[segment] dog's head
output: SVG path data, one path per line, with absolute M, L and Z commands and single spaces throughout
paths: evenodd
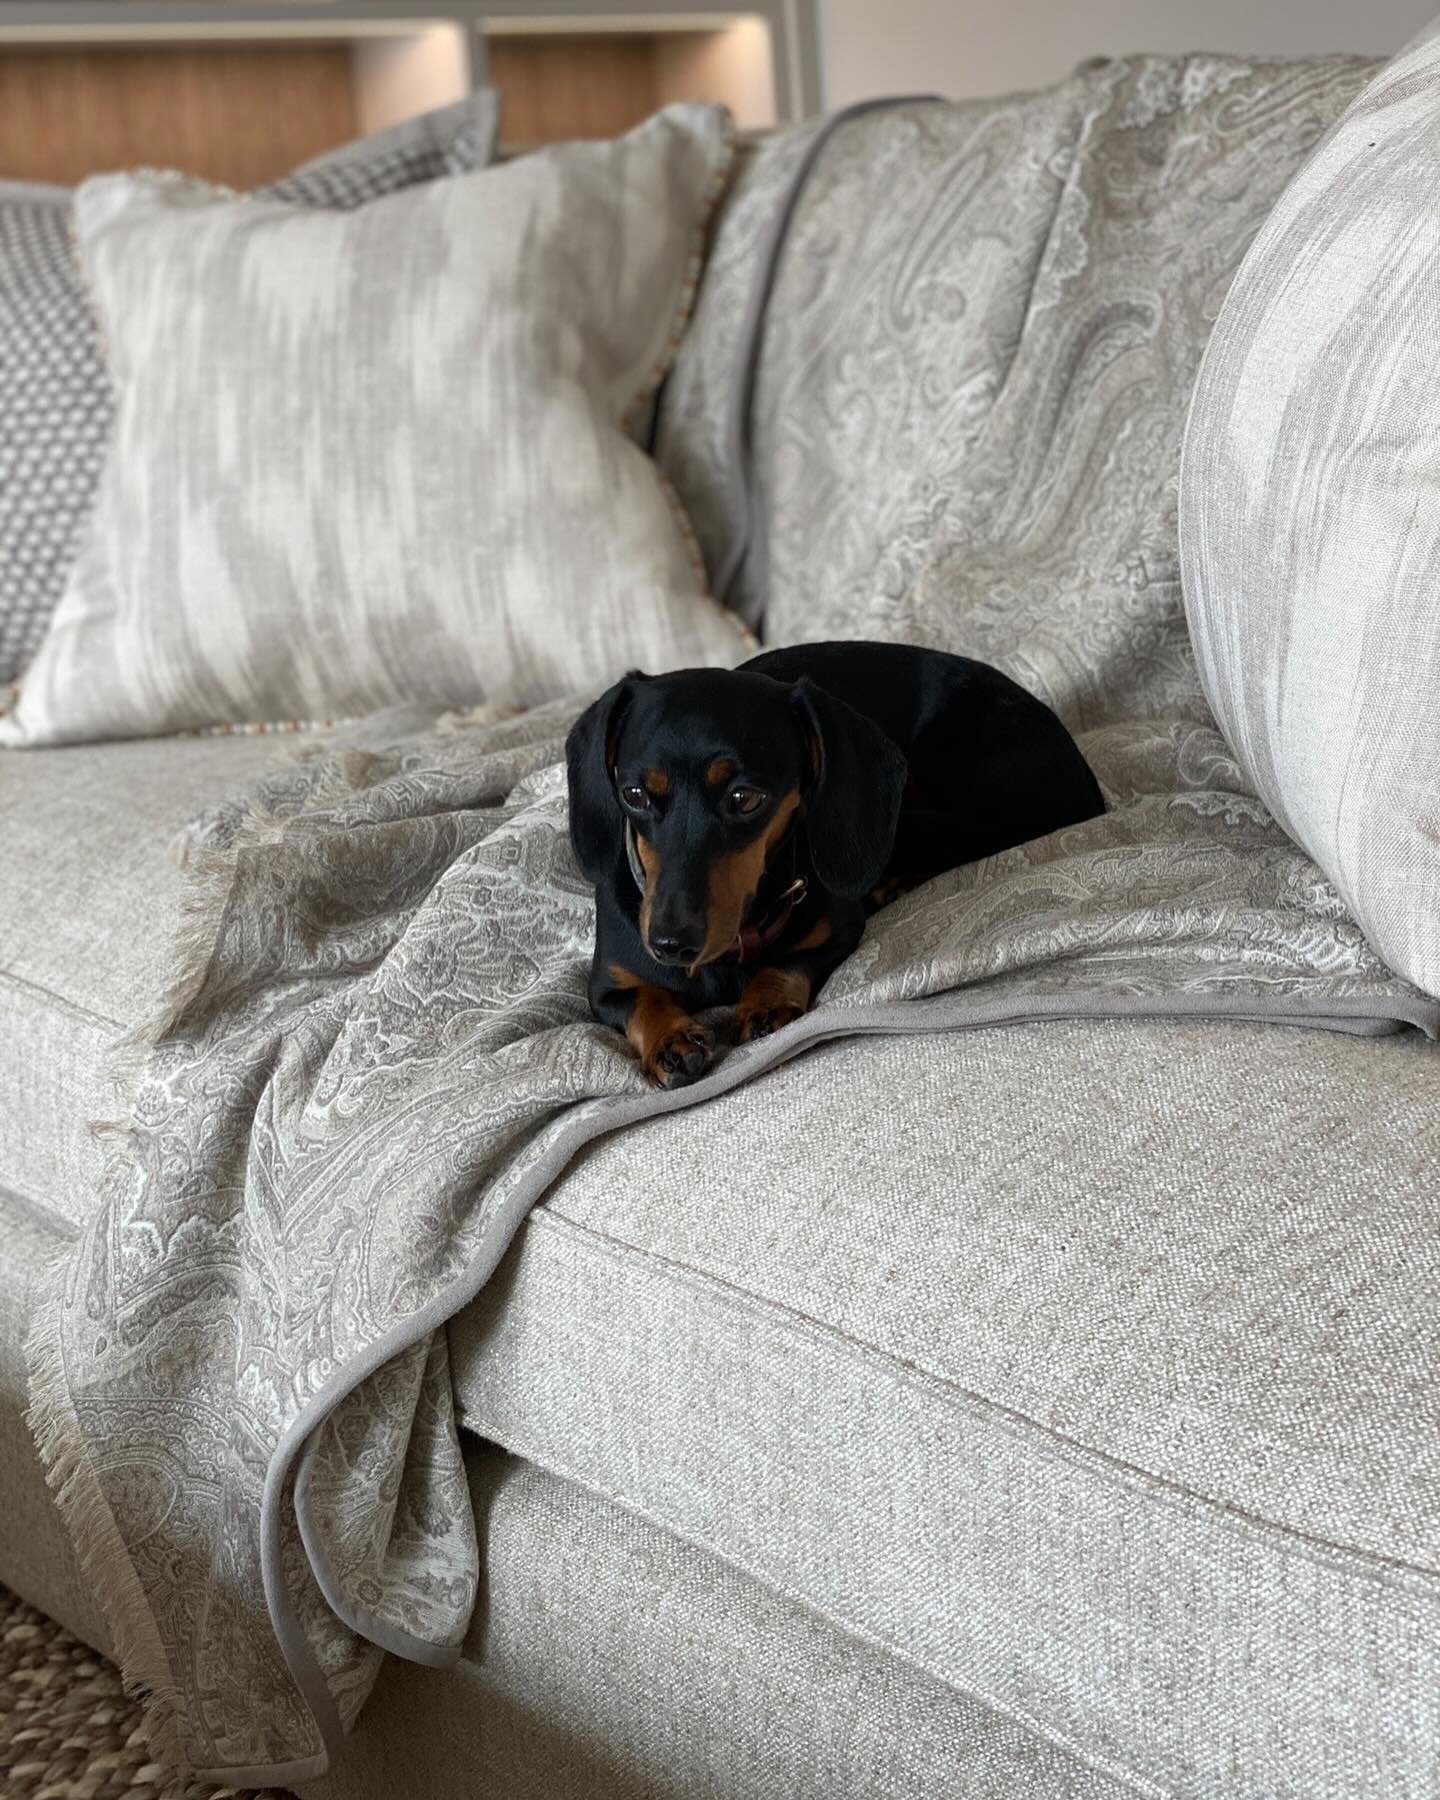
M 905 759 L 874 722 L 807 681 L 786 684 L 755 671 L 696 670 L 655 677 L 632 671 L 579 718 L 567 741 L 571 839 L 582 871 L 597 883 L 631 860 L 641 884 L 640 929 L 647 950 L 658 962 L 694 969 L 731 952 L 754 904 L 768 863 L 797 831 L 819 884 L 836 896 L 862 896 L 880 880 L 893 844 L 905 776 Z

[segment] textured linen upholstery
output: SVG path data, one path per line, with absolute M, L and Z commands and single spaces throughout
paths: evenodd
M 1182 578 L 1204 691 L 1261 798 L 1332 879 L 1377 949 L 1397 971 L 1431 994 L 1440 994 L 1440 505 L 1440 435 L 1436 422 L 1436 337 L 1440 308 L 1440 19 L 1369 84 L 1283 196 L 1239 269 L 1212 336 L 1190 414 L 1181 478 Z
M 337 1773 L 299 1789 L 303 1800 L 390 1800 L 406 1794 L 463 1794 L 466 1800 L 933 1800 L 952 1795 L 981 1800 L 1114 1800 L 1135 1791 L 871 1643 L 840 1632 L 803 1606 L 645 1520 L 533 1466 L 476 1446 L 470 1460 L 471 1488 L 485 1532 L 487 1586 L 458 1667 L 442 1672 L 394 1662 L 385 1669 Z
M 0 685 L 19 675 L 38 647 L 61 593 L 98 485 L 112 424 L 113 402 L 99 337 L 71 244 L 72 189 L 56 186 L 0 182 Z M 358 206 L 405 186 L 483 166 L 492 158 L 498 115 L 497 94 L 490 89 L 322 156 L 262 192 L 296 204 L 341 209 Z
M 893 1800 L 896 1795 L 963 1791 L 970 1800 L 1115 1800 L 1132 1790 L 886 1652 L 835 1629 L 806 1608 L 647 1521 L 552 1475 L 475 1442 L 469 1458 L 471 1492 L 485 1535 L 486 1584 L 458 1666 L 444 1671 L 391 1662 L 336 1775 L 302 1788 L 302 1800 L 384 1800 L 419 1792 L 475 1800 L 788 1800 Z M 104 1624 L 81 1580 L 23 1420 L 24 1382 L 20 1347 L 33 1275 L 57 1242 L 16 1197 L 0 1194 L 6 1248 L 0 1267 L 0 1579 L 102 1651 L 110 1651 Z
M 617 140 L 553 146 L 500 167 L 422 184 L 345 213 L 239 198 L 179 178 L 110 176 L 87 181 L 75 199 L 76 236 L 107 342 L 117 397 L 115 436 L 85 543 L 0 743 L 44 745 L 249 721 L 354 717 L 403 701 L 535 703 L 598 686 L 639 664 L 658 669 L 742 661 L 752 640 L 707 594 L 687 521 L 654 466 L 624 431 L 663 377 L 689 310 L 710 211 L 729 167 L 732 128 L 722 108 L 681 104 Z
M 469 1457 L 471 1489 L 485 1535 L 485 1590 L 460 1661 L 450 1672 L 391 1662 L 339 1774 L 302 1790 L 306 1800 L 386 1800 L 413 1791 L 470 1800 L 724 1800 L 885 1800 L 962 1783 L 966 1795 L 1062 1800 L 1112 1800 L 1129 1789 L 877 1647 L 841 1633 L 794 1600 L 598 1496 L 475 1442 Z M 111 1649 L 103 1619 L 82 1579 L 25 1425 L 24 1337 L 35 1278 L 64 1240 L 25 1200 L 0 1190 L 0 1580 L 105 1653 Z
M 647 1123 L 589 1150 L 530 1223 L 508 1270 L 451 1329 L 465 1423 L 530 1458 L 637 1508 L 898 1655 L 1170 1793 L 1293 1796 L 1430 1795 L 1440 1777 L 1440 1544 L 1433 1297 L 1440 1271 L 1433 1221 L 1440 1053 L 1418 1042 L 1362 1042 L 1248 1025 L 1055 1025 L 823 1049 L 696 1113 Z
M 68 1534 L 56 1509 L 25 1418 L 28 1387 L 23 1345 L 37 1283 L 67 1240 L 67 1234 L 19 1196 L 0 1186 L 0 1582 L 60 1621 L 97 1648 L 108 1649 L 108 1637 L 93 1589 L 83 1580 Z
M 92 1203 L 100 1156 L 89 1122 L 114 1117 L 118 1106 L 106 1071 L 114 1040 L 150 1019 L 156 1009 L 178 914 L 180 880 L 169 849 L 174 834 L 199 808 L 252 779 L 284 750 L 274 736 L 237 735 L 213 738 L 160 740 L 0 756 L 0 1175 L 0 1185 L 17 1189 L 57 1216 L 78 1224 Z

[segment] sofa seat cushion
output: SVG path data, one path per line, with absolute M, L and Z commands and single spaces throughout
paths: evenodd
M 1416 1039 L 1360 1040 L 1272 1027 L 1122 1022 L 1050 1025 L 824 1047 L 708 1107 L 659 1118 L 592 1146 L 534 1216 L 500 1278 L 451 1329 L 464 1415 L 470 1427 L 655 1519 L 823 1614 L 1099 1761 L 1172 1791 L 1304 1796 L 1431 1793 L 1440 1775 L 1440 1456 L 1433 1411 L 1440 1360 L 1432 1319 L 1440 1256 L 1432 1219 L 1440 1154 L 1440 1053 Z
M 151 1018 L 165 987 L 182 883 L 169 845 L 178 829 L 206 804 L 252 781 L 281 751 L 274 735 L 238 735 L 209 738 L 165 739 L 0 755 L 0 1182 L 73 1224 L 93 1202 L 99 1155 L 89 1125 L 116 1112 L 107 1065 L 116 1039 Z
M 444 1671 L 388 1658 L 341 1761 L 327 1778 L 300 1786 L 301 1800 L 390 1800 L 409 1794 L 452 1800 L 872 1800 L 963 1795 L 980 1800 L 1123 1800 L 1135 1790 L 873 1644 L 843 1633 L 802 1605 L 606 1499 L 489 1447 L 471 1446 L 468 1476 L 484 1548 L 485 1589 L 457 1666 Z

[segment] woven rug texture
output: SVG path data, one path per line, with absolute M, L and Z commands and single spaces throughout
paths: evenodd
M 0 1587 L 0 1794 L 7 1800 L 295 1800 L 285 1791 L 216 1789 L 180 1785 L 152 1759 L 142 1734 L 140 1707 L 124 1691 L 118 1670 L 67 1630 Z

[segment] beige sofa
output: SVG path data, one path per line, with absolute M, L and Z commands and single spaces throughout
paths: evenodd
M 825 1102 L 795 1064 L 727 1100 L 742 1154 L 729 1181 L 698 1165 L 680 1114 L 587 1152 L 533 1220 L 500 1280 L 452 1330 L 485 1558 L 483 1597 L 462 1664 L 447 1674 L 390 1661 L 343 1765 L 316 1794 L 861 1796 L 1143 1793 L 1422 1794 L 1433 1729 L 1435 1463 L 1434 1392 L 1415 1322 L 1433 1314 L 1437 1057 L 1419 1038 L 1370 1041 L 1247 1024 L 1054 1024 L 823 1048 Z M 0 1579 L 103 1649 L 107 1632 L 78 1576 L 24 1427 L 23 1333 L 29 1286 L 93 1192 L 98 1149 L 84 1122 L 114 1110 L 101 1073 L 106 1049 L 151 1002 L 178 885 L 166 844 L 191 810 L 273 754 L 261 739 L 46 752 L 27 764 L 23 803 L 7 810 L 5 1021 L 4 1487 Z M 834 1155 L 799 1178 L 783 1152 L 783 1121 L 800 1104 L 829 1106 Z M 82 853 L 58 866 L 34 820 L 70 808 Z M 947 1100 L 947 1128 L 905 1125 L 919 1095 Z M 1325 1534 L 1286 1521 L 1329 1518 Z

